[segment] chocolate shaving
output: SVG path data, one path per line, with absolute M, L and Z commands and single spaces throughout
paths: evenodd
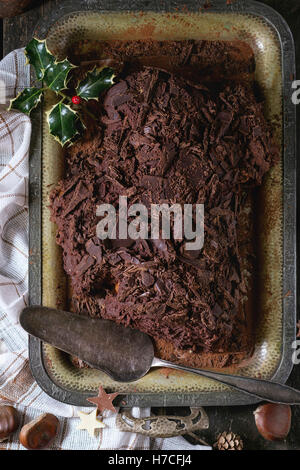
M 104 94 L 98 110 L 102 124 L 91 128 L 86 141 L 77 143 L 66 151 L 66 176 L 51 194 L 51 218 L 57 225 L 57 243 L 63 247 L 65 269 L 71 276 L 73 295 L 73 305 L 76 311 L 108 319 L 142 330 L 157 340 L 163 338 L 177 348 L 197 352 L 239 351 L 242 344 L 241 332 L 245 327 L 236 315 L 242 308 L 247 289 L 241 262 L 237 226 L 243 204 L 243 194 L 262 182 L 263 176 L 278 159 L 278 150 L 274 144 L 271 129 L 250 86 L 238 83 L 196 86 L 170 73 L 149 67 L 140 67 L 124 76 Z M 97 221 L 96 206 L 102 203 L 111 203 L 117 208 L 119 195 L 128 195 L 128 205 L 140 202 L 149 207 L 151 203 L 205 204 L 205 243 L 203 249 L 194 253 L 185 249 L 186 240 L 99 240 L 95 237 Z M 194 42 L 189 42 L 182 56 L 182 63 L 190 62 Z

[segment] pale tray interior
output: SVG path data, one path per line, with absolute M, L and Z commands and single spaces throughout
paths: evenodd
M 281 50 L 278 36 L 271 26 L 261 18 L 242 14 L 196 13 L 153 13 L 81 12 L 64 17 L 50 29 L 48 36 L 48 44 L 50 49 L 63 59 L 70 44 L 82 38 L 94 40 L 111 40 L 115 39 L 132 40 L 140 39 L 175 40 L 195 39 L 218 40 L 243 40 L 251 46 L 255 54 L 256 66 L 255 78 L 265 93 L 265 116 L 271 120 L 277 120 L 276 138 L 281 147 L 282 135 L 282 91 Z M 269 379 L 275 374 L 281 359 L 282 339 L 282 229 L 283 219 L 282 196 L 282 161 L 268 173 L 260 192 L 260 211 L 257 215 L 259 231 L 257 235 L 259 261 L 259 284 L 261 288 L 255 304 L 258 320 L 256 341 L 254 353 L 249 361 L 240 365 L 238 374 Z M 151 393 L 170 393 L 213 392 L 226 390 L 227 387 L 210 380 L 190 374 L 172 370 L 168 375 L 161 369 L 152 370 L 142 379 L 133 383 L 118 383 L 113 381 L 105 374 L 92 369 L 77 369 L 70 362 L 67 355 L 44 343 L 44 356 L 47 370 L 52 380 L 63 388 L 82 392 L 96 390 L 100 382 L 104 387 L 126 393 L 144 392 Z M 63 175 L 64 165 L 62 152 L 59 145 L 49 135 L 45 117 L 45 113 L 52 103 L 48 96 L 44 106 L 42 166 L 43 207 L 42 214 L 42 292 L 43 305 L 64 308 L 66 304 L 67 290 L 66 276 L 63 270 L 61 249 L 55 243 L 56 226 L 49 221 L 49 192 Z

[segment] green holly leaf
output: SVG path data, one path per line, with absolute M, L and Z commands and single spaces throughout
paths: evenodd
M 54 91 L 57 92 L 67 87 L 68 75 L 71 69 L 76 67 L 66 59 L 59 62 L 55 62 L 49 65 L 45 72 L 44 80 L 48 87 Z
M 97 69 L 96 66 L 92 71 L 88 72 L 85 79 L 78 83 L 76 91 L 77 96 L 78 96 L 85 100 L 94 99 L 98 100 L 98 98 L 101 92 L 111 87 L 112 86 L 114 77 L 115 77 L 113 69 L 106 67 L 101 69 Z
M 27 58 L 27 63 L 31 64 L 34 67 L 36 74 L 38 80 L 42 80 L 44 76 L 46 70 L 51 64 L 55 62 L 55 58 L 48 49 L 46 44 L 46 40 L 41 40 L 34 38 L 28 43 L 25 49 L 25 54 Z
M 48 121 L 50 134 L 63 146 L 68 143 L 72 144 L 73 139 L 79 134 L 81 130 L 84 126 L 80 119 L 78 114 L 67 105 L 61 102 L 52 107 L 47 114 L 47 119 Z
M 36 107 L 41 100 L 43 90 L 35 87 L 30 88 L 26 88 L 16 96 L 16 98 L 10 100 L 10 105 L 8 110 L 15 109 L 20 111 L 29 115 L 32 110 Z

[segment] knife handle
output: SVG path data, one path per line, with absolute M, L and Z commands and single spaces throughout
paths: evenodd
M 229 386 L 239 391 L 256 397 L 263 400 L 275 403 L 294 405 L 300 404 L 300 391 L 285 385 L 270 381 L 252 378 L 233 375 L 191 368 L 171 363 L 155 358 L 152 364 L 153 368 L 155 366 L 172 368 L 181 370 L 192 373 L 212 379 Z

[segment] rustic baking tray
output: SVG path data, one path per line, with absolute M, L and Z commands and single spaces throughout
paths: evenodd
M 257 321 L 254 354 L 234 372 L 242 375 L 271 379 L 284 384 L 292 368 L 292 343 L 295 337 L 296 299 L 296 208 L 295 109 L 291 99 L 295 68 L 294 46 L 291 32 L 282 17 L 269 7 L 254 1 L 240 1 L 212 0 L 210 8 L 203 8 L 203 1 L 161 2 L 101 1 L 82 2 L 73 0 L 62 3 L 50 16 L 41 20 L 34 34 L 41 38 L 47 38 L 50 49 L 62 57 L 70 46 L 81 38 L 94 40 L 129 39 L 174 39 L 241 40 L 250 45 L 254 52 L 256 64 L 255 79 L 263 90 L 265 97 L 265 115 L 277 122 L 276 138 L 282 150 L 280 163 L 269 172 L 259 192 L 259 208 L 256 241 L 259 266 L 257 283 L 260 288 L 254 302 Z M 210 380 L 189 374 L 174 371 L 168 376 L 157 368 L 135 383 L 125 384 L 116 383 L 100 371 L 75 368 L 66 354 L 31 337 L 29 341 L 30 366 L 37 383 L 54 399 L 77 405 L 87 405 L 86 399 L 102 383 L 105 387 L 122 393 L 120 400 L 128 406 L 173 406 L 236 405 L 254 403 L 255 399 Z M 47 108 L 52 104 L 47 96 L 42 110 L 34 114 L 30 172 L 30 303 L 67 308 L 67 281 L 63 270 L 61 252 L 55 241 L 55 226 L 49 222 L 49 191 L 63 174 L 63 157 L 59 145 L 49 136 L 44 118 Z

